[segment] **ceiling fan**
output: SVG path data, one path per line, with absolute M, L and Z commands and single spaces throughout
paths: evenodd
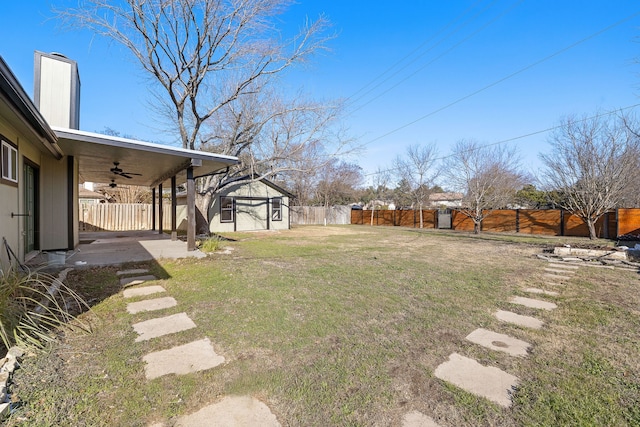
M 116 188 L 117 186 L 117 184 L 116 184 L 114 179 L 112 179 L 110 184 L 109 185 L 110 188 Z
M 119 168 L 119 162 L 115 161 L 113 162 L 114 166 L 114 167 L 110 168 L 110 171 L 115 174 L 123 177 L 128 179 L 132 179 L 133 175 L 140 176 L 143 174 L 130 172 L 125 172 L 123 169 Z

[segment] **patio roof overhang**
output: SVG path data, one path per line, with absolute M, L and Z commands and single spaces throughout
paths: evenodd
M 238 163 L 237 157 L 185 149 L 164 145 L 70 129 L 52 127 L 58 139 L 58 144 L 66 155 L 74 156 L 78 162 L 80 182 L 110 183 L 114 181 L 117 185 L 138 185 L 153 188 L 160 184 L 168 183 L 174 175 L 178 184 L 186 182 L 187 178 L 186 173 L 187 168 L 193 167 L 195 177 L 217 172 Z M 118 167 L 124 171 L 132 173 L 128 179 L 109 170 L 114 167 L 114 162 L 118 162 Z

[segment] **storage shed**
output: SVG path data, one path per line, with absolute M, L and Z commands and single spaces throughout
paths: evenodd
M 267 230 L 282 230 L 290 228 L 290 220 L 289 203 L 293 195 L 267 179 L 253 179 L 249 176 L 245 176 L 226 183 L 222 190 L 216 195 L 209 210 L 210 232 L 248 231 Z

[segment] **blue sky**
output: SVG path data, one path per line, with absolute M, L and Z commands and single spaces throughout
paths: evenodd
M 351 107 L 343 120 L 351 135 L 366 147 L 355 159 L 367 173 L 390 166 L 393 158 L 411 144 L 435 143 L 443 157 L 459 139 L 472 138 L 488 144 L 507 140 L 554 127 L 564 115 L 588 115 L 640 104 L 640 9 L 638 0 L 418 1 L 391 2 L 350 0 L 345 2 L 301 0 L 280 18 L 285 32 L 298 28 L 306 17 L 313 18 L 322 12 L 331 20 L 338 37 L 330 43 L 331 51 L 315 57 L 312 63 L 287 75 L 286 83 L 320 99 L 347 98 Z M 81 130 L 100 131 L 107 127 L 146 140 L 175 144 L 159 127 L 149 110 L 148 80 L 123 48 L 85 31 L 65 32 L 52 18 L 51 5 L 76 4 L 71 0 L 31 0 L 23 2 L 2 2 L 3 36 L 0 52 L 30 95 L 33 91 L 33 50 L 62 53 L 78 62 L 82 85 Z M 538 153 L 548 151 L 546 132 L 506 143 L 518 147 L 525 167 L 534 174 L 539 167 Z

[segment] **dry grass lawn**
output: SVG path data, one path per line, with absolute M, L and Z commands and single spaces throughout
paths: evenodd
M 363 226 L 299 227 L 288 232 L 229 234 L 224 246 L 234 247 L 231 255 L 216 254 L 204 260 L 163 262 L 150 266 L 167 292 L 179 302 L 177 307 L 163 311 L 163 316 L 185 311 L 198 328 L 136 344 L 131 324 L 156 317 L 158 313 L 127 314 L 115 267 L 75 272 L 70 276 L 71 284 L 93 302 L 93 311 L 82 316 L 94 323 L 93 334 L 66 336 L 48 354 L 27 359 L 16 375 L 14 395 L 24 403 L 7 425 L 145 426 L 158 421 L 170 422 L 229 395 L 251 395 L 266 403 L 284 426 L 398 426 L 405 413 L 416 410 L 435 419 L 441 426 L 604 425 L 640 425 L 640 296 L 637 271 L 582 267 L 557 298 L 537 296 L 558 303 L 558 309 L 546 313 L 508 303 L 513 295 L 525 296 L 524 287 L 546 287 L 543 275 L 546 262 L 535 256 L 563 239 L 489 235 L 479 236 L 446 232 Z M 467 393 L 432 376 L 436 367 L 454 351 L 517 376 L 522 380 L 509 410 Z M 226 359 L 225 365 L 197 374 L 144 380 L 143 355 L 206 337 Z M 533 351 L 525 358 L 512 357 L 468 342 L 464 337 L 477 328 L 487 328 L 532 343 Z M 537 316 L 547 324 L 542 330 L 527 330 L 499 322 L 492 314 L 499 309 Z

